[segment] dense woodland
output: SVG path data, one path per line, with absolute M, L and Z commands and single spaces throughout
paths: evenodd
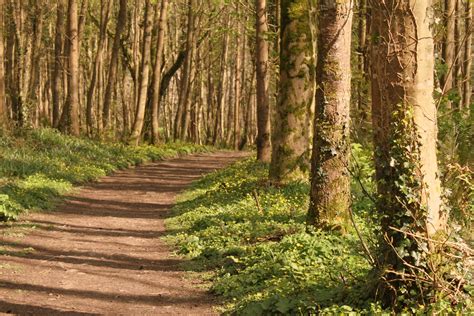
M 104 143 L 120 143 L 133 146 L 183 142 L 236 150 L 256 150 L 257 167 L 247 160 L 240 171 L 260 176 L 254 187 L 246 191 L 229 183 L 229 187 L 247 196 L 264 221 L 265 207 L 274 208 L 261 192 L 287 191 L 299 183 L 305 183 L 304 194 L 294 193 L 301 223 L 308 235 L 329 234 L 333 236 L 353 236 L 368 267 L 363 291 L 368 296 L 355 303 L 345 298 L 331 303 L 362 307 L 368 300 L 392 311 L 408 310 L 414 313 L 468 311 L 471 307 L 472 284 L 473 138 L 473 0 L 241 0 L 237 1 L 215 0 L 0 0 L 0 120 L 2 137 L 16 137 L 32 130 L 57 129 L 63 134 Z M 281 295 L 260 309 L 249 303 L 231 307 L 238 313 L 294 313 L 310 306 L 319 306 L 317 296 L 291 307 L 271 310 L 286 300 Z M 224 283 L 245 287 L 245 281 L 223 279 L 215 292 L 232 298 Z M 292 229 L 287 227 L 274 236 L 255 238 L 285 244 L 284 234 L 291 239 Z M 358 282 L 349 274 L 347 283 Z M 332 306 L 326 300 L 320 307 Z M 230 274 L 240 274 L 236 267 Z

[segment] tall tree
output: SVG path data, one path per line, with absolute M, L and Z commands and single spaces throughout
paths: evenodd
M 97 42 L 97 49 L 93 67 L 92 74 L 87 94 L 86 107 L 86 122 L 88 134 L 90 136 L 92 136 L 94 128 L 93 115 L 93 105 L 99 74 L 102 68 L 103 57 L 105 48 L 106 36 L 107 27 L 109 19 L 109 15 L 113 2 L 109 0 L 101 0 L 100 20 L 99 27 L 99 36 Z
M 235 150 L 239 150 L 240 136 L 240 111 L 241 103 L 242 73 L 242 57 L 245 53 L 244 51 L 245 47 L 242 40 L 245 33 L 241 22 L 237 20 L 237 32 L 236 47 L 235 72 L 234 89 L 233 120 L 233 135 L 232 133 L 233 142 L 232 146 Z M 236 3 L 237 7 L 237 14 L 240 15 L 240 5 Z
M 187 20 L 186 43 L 186 55 L 183 68 L 179 96 L 178 108 L 177 110 L 175 128 L 175 139 L 181 139 L 185 140 L 187 136 L 190 118 L 190 107 L 193 79 L 192 81 L 193 67 L 193 62 L 196 43 L 195 25 L 196 25 L 195 7 L 196 3 L 195 0 L 188 0 L 188 15 Z
M 315 114 L 311 180 L 310 203 L 308 215 L 308 224 L 320 227 L 339 228 L 343 230 L 347 227 L 350 203 L 350 179 L 348 170 L 350 149 L 350 128 L 351 66 L 351 31 L 353 12 L 353 1 L 348 0 L 335 2 L 328 0 L 319 0 L 318 5 L 318 26 L 319 30 L 317 44 L 318 49 L 316 75 L 316 110 Z
M 456 14 L 455 15 L 456 1 L 458 0 L 445 0 L 445 22 L 446 26 L 443 47 L 443 59 L 445 66 L 445 72 L 442 78 L 441 83 L 443 92 L 446 93 L 450 91 L 453 87 L 454 82 L 454 78 L 455 50 L 455 36 Z M 448 106 L 451 106 L 450 102 Z
M 164 40 L 166 28 L 168 0 L 161 0 L 161 6 L 158 27 L 157 44 L 156 51 L 155 64 L 153 72 L 153 83 L 154 83 L 152 99 L 151 103 L 152 109 L 152 142 L 156 145 L 159 141 L 159 119 L 160 99 L 161 75 L 163 60 Z
M 31 25 L 31 34 L 30 49 L 28 73 L 29 77 L 26 96 L 26 101 L 29 106 L 34 105 L 38 105 L 39 101 L 39 90 L 41 66 L 41 51 L 40 53 L 43 28 L 43 12 L 45 4 L 42 0 L 37 0 L 35 1 L 30 1 L 29 6 L 32 14 Z
M 108 126 L 110 119 L 110 107 L 112 100 L 112 95 L 115 85 L 117 78 L 117 72 L 120 49 L 121 41 L 121 36 L 126 25 L 127 11 L 127 0 L 120 0 L 119 11 L 116 24 L 111 56 L 110 62 L 109 64 L 107 81 L 104 98 L 104 104 L 102 110 L 102 122 L 99 122 L 102 126 L 105 130 Z
M 5 58 L 6 60 L 5 72 L 6 86 L 6 92 L 9 97 L 9 103 L 11 107 L 12 119 L 15 124 L 20 127 L 24 125 L 25 121 L 24 108 L 24 101 L 22 97 L 21 89 L 22 75 L 21 70 L 22 52 L 22 48 L 20 36 L 20 26 L 17 22 L 15 11 L 15 1 L 8 1 L 6 5 L 7 7 L 4 13 L 8 16 L 9 22 L 3 24 L 7 29 Z
M 312 32 L 309 24 L 309 2 L 305 0 L 281 0 L 281 32 L 279 93 L 272 135 L 272 158 L 270 168 L 270 178 L 277 182 L 284 182 L 297 178 L 304 178 L 309 166 L 310 129 L 307 123 L 312 114 L 311 109 L 314 97 L 314 54 L 312 40 Z
M 269 60 L 268 26 L 267 17 L 267 7 L 266 0 L 256 0 L 256 58 L 257 92 L 257 129 L 258 133 L 257 138 L 257 159 L 266 162 L 270 162 L 271 158 L 271 144 L 270 140 L 271 136 L 270 115 L 269 94 L 269 80 L 268 76 Z
M 72 135 L 76 136 L 80 136 L 79 105 L 79 59 L 80 55 L 79 46 L 79 24 L 77 0 L 69 0 L 68 5 L 68 25 L 67 29 L 68 47 L 68 79 L 67 100 L 61 119 L 61 130 L 66 131 Z
M 469 111 L 471 104 L 472 96 L 473 92 L 471 87 L 472 75 L 472 59 L 473 61 L 472 46 L 473 42 L 472 39 L 474 30 L 473 19 L 473 9 L 474 3 L 471 1 L 465 1 L 465 10 L 466 20 L 465 18 L 466 39 L 464 45 L 464 66 L 463 87 L 463 109 Z
M 4 54 L 5 56 L 4 49 L 4 6 L 5 2 L 4 0 L 0 0 L 0 128 L 5 129 L 8 121 L 8 109 L 6 104 L 5 93 L 5 79 L 4 58 Z
M 226 65 L 227 66 L 229 55 L 229 35 L 227 32 L 223 35 L 222 54 L 222 58 L 220 62 L 220 72 L 219 74 L 220 78 L 218 86 L 217 96 L 216 113 L 214 125 L 214 131 L 213 144 L 215 145 L 219 143 L 223 139 L 224 127 L 224 114 L 225 92 L 225 88 L 228 82 Z M 228 19 L 224 25 L 228 26 Z
M 398 229 L 408 232 L 422 233 L 430 238 L 444 229 L 445 220 L 441 214 L 440 181 L 438 177 L 437 150 L 437 112 L 433 98 L 434 78 L 434 48 L 433 37 L 430 30 L 430 0 L 392 0 L 381 2 L 373 0 L 372 5 L 372 38 L 371 57 L 372 98 L 376 175 L 379 200 L 378 207 L 382 220 L 383 233 L 381 266 L 392 272 L 386 272 L 385 279 L 391 284 L 381 293 L 388 299 L 393 299 L 398 295 L 397 291 L 410 286 L 416 290 L 416 282 L 403 281 L 404 287 L 399 286 L 401 281 L 397 272 L 403 272 L 406 267 L 405 263 L 423 269 L 426 258 L 416 241 L 409 235 L 402 233 Z
M 151 0 L 145 0 L 144 26 L 143 37 L 141 54 L 140 77 L 135 119 L 132 130 L 129 142 L 131 144 L 138 145 L 140 141 L 144 123 L 147 95 L 149 80 L 150 57 L 151 41 L 151 35 L 153 23 L 152 18 L 152 13 Z
M 61 94 L 62 80 L 63 58 L 63 50 L 64 28 L 64 16 L 66 4 L 66 0 L 57 0 L 56 19 L 55 37 L 54 50 L 54 62 L 52 78 L 52 123 L 52 127 L 58 128 L 61 115 Z

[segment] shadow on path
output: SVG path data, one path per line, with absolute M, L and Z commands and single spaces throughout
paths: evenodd
M 122 171 L 82 188 L 52 212 L 31 214 L 12 228 L 0 227 L 0 312 L 22 315 L 96 315 L 100 314 L 139 315 L 214 315 L 215 298 L 199 285 L 199 281 L 187 278 L 181 268 L 183 259 L 171 256 L 170 250 L 159 238 L 167 234 L 164 223 L 175 201 L 175 196 L 193 181 L 199 179 L 202 175 L 223 167 L 249 154 L 243 153 L 222 152 L 212 154 L 191 156 L 142 166 Z

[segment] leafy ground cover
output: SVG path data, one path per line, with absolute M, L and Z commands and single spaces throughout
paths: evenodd
M 175 216 L 167 221 L 168 228 L 175 233 L 167 238 L 178 246 L 179 253 L 192 257 L 194 268 L 214 271 L 212 291 L 222 296 L 226 302 L 224 310 L 244 315 L 275 314 L 295 314 L 326 310 L 330 313 L 336 311 L 334 306 L 347 305 L 343 307 L 336 307 L 338 311 L 351 310 L 350 304 L 360 307 L 366 300 L 363 291 L 357 290 L 365 280 L 371 268 L 354 232 L 344 236 L 336 234 L 318 231 L 307 233 L 305 223 L 309 188 L 307 182 L 294 182 L 280 188 L 269 186 L 260 179 L 266 179 L 267 167 L 251 158 L 210 175 L 199 181 L 183 196 L 175 208 Z M 366 234 L 371 234 L 367 224 L 363 229 Z
M 59 197 L 72 189 L 76 185 L 95 180 L 116 170 L 150 161 L 155 161 L 186 154 L 210 151 L 208 147 L 183 143 L 174 143 L 157 146 L 142 146 L 134 147 L 116 143 L 104 143 L 78 138 L 63 135 L 53 129 L 40 129 L 38 130 L 24 130 L 12 136 L 0 136 L 0 220 L 10 220 L 15 219 L 23 212 L 27 210 L 38 210 L 51 208 Z
M 306 181 L 294 182 L 276 189 L 265 182 L 268 173 L 267 166 L 249 158 L 228 168 L 207 176 L 198 182 L 182 196 L 174 210 L 174 216 L 167 221 L 167 227 L 172 233 L 166 239 L 177 247 L 179 254 L 192 258 L 189 270 L 209 271 L 209 280 L 212 284 L 211 290 L 224 299 L 223 312 L 241 315 L 265 315 L 286 314 L 295 315 L 318 314 L 326 315 L 349 314 L 391 315 L 390 311 L 384 310 L 373 299 L 374 280 L 373 269 L 360 241 L 361 237 L 371 253 L 375 253 L 377 224 L 371 215 L 373 184 L 370 179 L 373 172 L 370 155 L 358 145 L 353 145 L 353 152 L 356 159 L 353 168 L 354 220 L 361 236 L 355 230 L 343 235 L 333 232 L 313 231 L 307 233 L 305 223 L 309 185 Z M 434 306 L 417 306 L 406 309 L 407 314 L 428 314 L 432 311 L 450 313 L 457 309 L 448 303 Z

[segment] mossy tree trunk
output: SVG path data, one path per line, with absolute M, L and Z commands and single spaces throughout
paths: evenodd
M 305 0 L 281 0 L 281 27 L 280 68 L 279 94 L 275 116 L 272 137 L 273 150 L 270 168 L 270 179 L 281 184 L 294 179 L 305 177 L 305 171 L 309 170 L 310 145 L 308 119 L 312 115 L 311 107 L 314 97 L 314 54 L 312 40 L 312 34 L 309 23 L 309 2 Z
M 269 62 L 269 44 L 267 38 L 268 34 L 267 7 L 266 0 L 256 0 L 256 69 L 257 91 L 257 159 L 264 162 L 270 162 L 271 156 L 271 144 L 270 140 L 271 136 L 269 98 L 269 80 L 268 76 Z
M 316 108 L 312 160 L 312 168 L 310 202 L 308 217 L 308 224 L 317 227 L 335 229 L 344 231 L 348 223 L 350 202 L 349 174 L 348 169 L 350 149 L 350 120 L 349 116 L 351 89 L 351 66 L 350 62 L 351 50 L 351 28 L 353 12 L 353 1 L 349 0 L 339 1 L 320 0 L 318 4 L 319 24 L 316 78 L 317 85 L 316 94 Z
M 383 287 L 389 292 L 382 292 L 385 298 L 394 299 L 398 294 L 399 289 L 406 288 L 409 281 L 401 281 L 397 272 L 405 271 L 406 263 L 423 268 L 423 253 L 416 241 L 409 236 L 399 232 L 397 229 L 432 237 L 444 228 L 445 220 L 440 211 L 441 201 L 436 150 L 437 134 L 437 119 L 435 103 L 433 99 L 434 77 L 434 45 L 430 27 L 430 0 L 389 0 L 384 4 L 374 0 L 372 4 L 372 41 L 371 54 L 372 64 L 371 71 L 376 175 L 378 190 L 378 208 L 381 218 L 383 237 L 380 264 L 383 272 L 389 270 L 384 277 L 391 285 Z

